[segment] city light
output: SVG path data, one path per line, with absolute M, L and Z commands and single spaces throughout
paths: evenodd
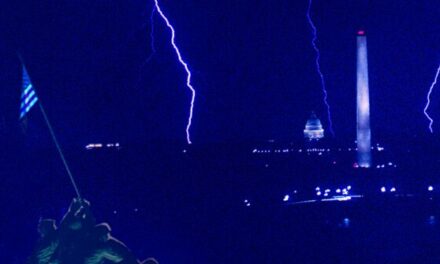
M 336 201 L 343 202 L 348 201 L 352 199 L 352 196 L 332 196 L 334 197 L 322 199 L 321 201 L 325 202 L 329 202 Z M 355 197 L 358 198 L 360 197 Z
M 102 148 L 103 145 L 99 143 L 95 144 L 89 144 L 84 147 L 89 150 L 91 149 L 98 148 Z
M 433 186 L 428 186 L 428 191 L 432 192 L 434 190 Z
M 390 190 L 390 192 L 395 192 L 396 190 L 395 186 L 394 188 L 393 186 Z
M 289 201 L 290 197 L 289 195 L 285 195 L 283 199 L 284 203 L 285 202 Z
M 86 145 L 85 148 L 85 149 L 89 150 L 96 149 L 105 148 L 103 147 L 110 148 L 114 148 L 118 149 L 120 148 L 120 144 L 117 142 L 115 143 L 109 143 L 105 144 L 99 143 L 91 143 Z
M 386 192 L 386 188 L 385 187 L 381 187 L 380 191 L 383 193 Z
M 343 221 L 343 226 L 347 228 L 350 226 L 350 219 L 348 218 L 344 218 Z

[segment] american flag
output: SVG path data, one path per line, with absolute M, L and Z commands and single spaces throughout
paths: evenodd
M 26 69 L 23 64 L 22 81 L 22 88 L 21 101 L 20 112 L 20 116 L 19 118 L 21 119 L 28 113 L 38 100 L 38 98 L 33 87 Z

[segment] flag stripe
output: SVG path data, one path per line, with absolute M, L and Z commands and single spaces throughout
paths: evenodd
M 31 103 L 28 102 L 31 102 L 34 98 L 39 99 L 35 96 L 31 97 L 26 98 L 26 100 L 24 101 L 22 101 L 20 108 L 20 109 L 24 109 L 25 108 Z
M 29 111 L 33 105 L 37 102 L 38 98 L 35 97 L 31 102 L 26 108 L 26 112 L 30 112 Z
M 22 101 L 23 104 L 23 101 L 26 105 L 33 97 L 37 97 L 34 90 L 33 90 L 25 97 L 23 97 L 21 101 Z
M 29 85 L 25 86 L 26 84 L 24 83 L 23 82 L 23 87 L 26 87 L 22 93 L 22 94 L 21 98 L 26 97 L 26 96 L 30 91 L 34 91 L 33 90 L 32 88 L 33 88 L 32 84 L 28 84 Z

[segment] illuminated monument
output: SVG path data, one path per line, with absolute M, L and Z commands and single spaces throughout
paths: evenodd
M 357 150 L 357 160 L 359 167 L 367 168 L 371 166 L 371 141 L 370 118 L 369 92 L 367 48 L 367 39 L 364 30 L 359 30 L 357 34 Z
M 316 114 L 312 112 L 312 113 L 309 119 L 307 120 L 306 125 L 304 131 L 304 137 L 310 141 L 322 139 L 324 136 L 324 130 L 322 126 L 321 122 L 319 118 L 317 118 Z

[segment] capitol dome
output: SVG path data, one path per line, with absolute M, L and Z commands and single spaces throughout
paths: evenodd
M 313 111 L 309 119 L 307 120 L 304 131 L 304 137 L 310 140 L 318 140 L 324 137 L 324 130 L 320 120 Z

